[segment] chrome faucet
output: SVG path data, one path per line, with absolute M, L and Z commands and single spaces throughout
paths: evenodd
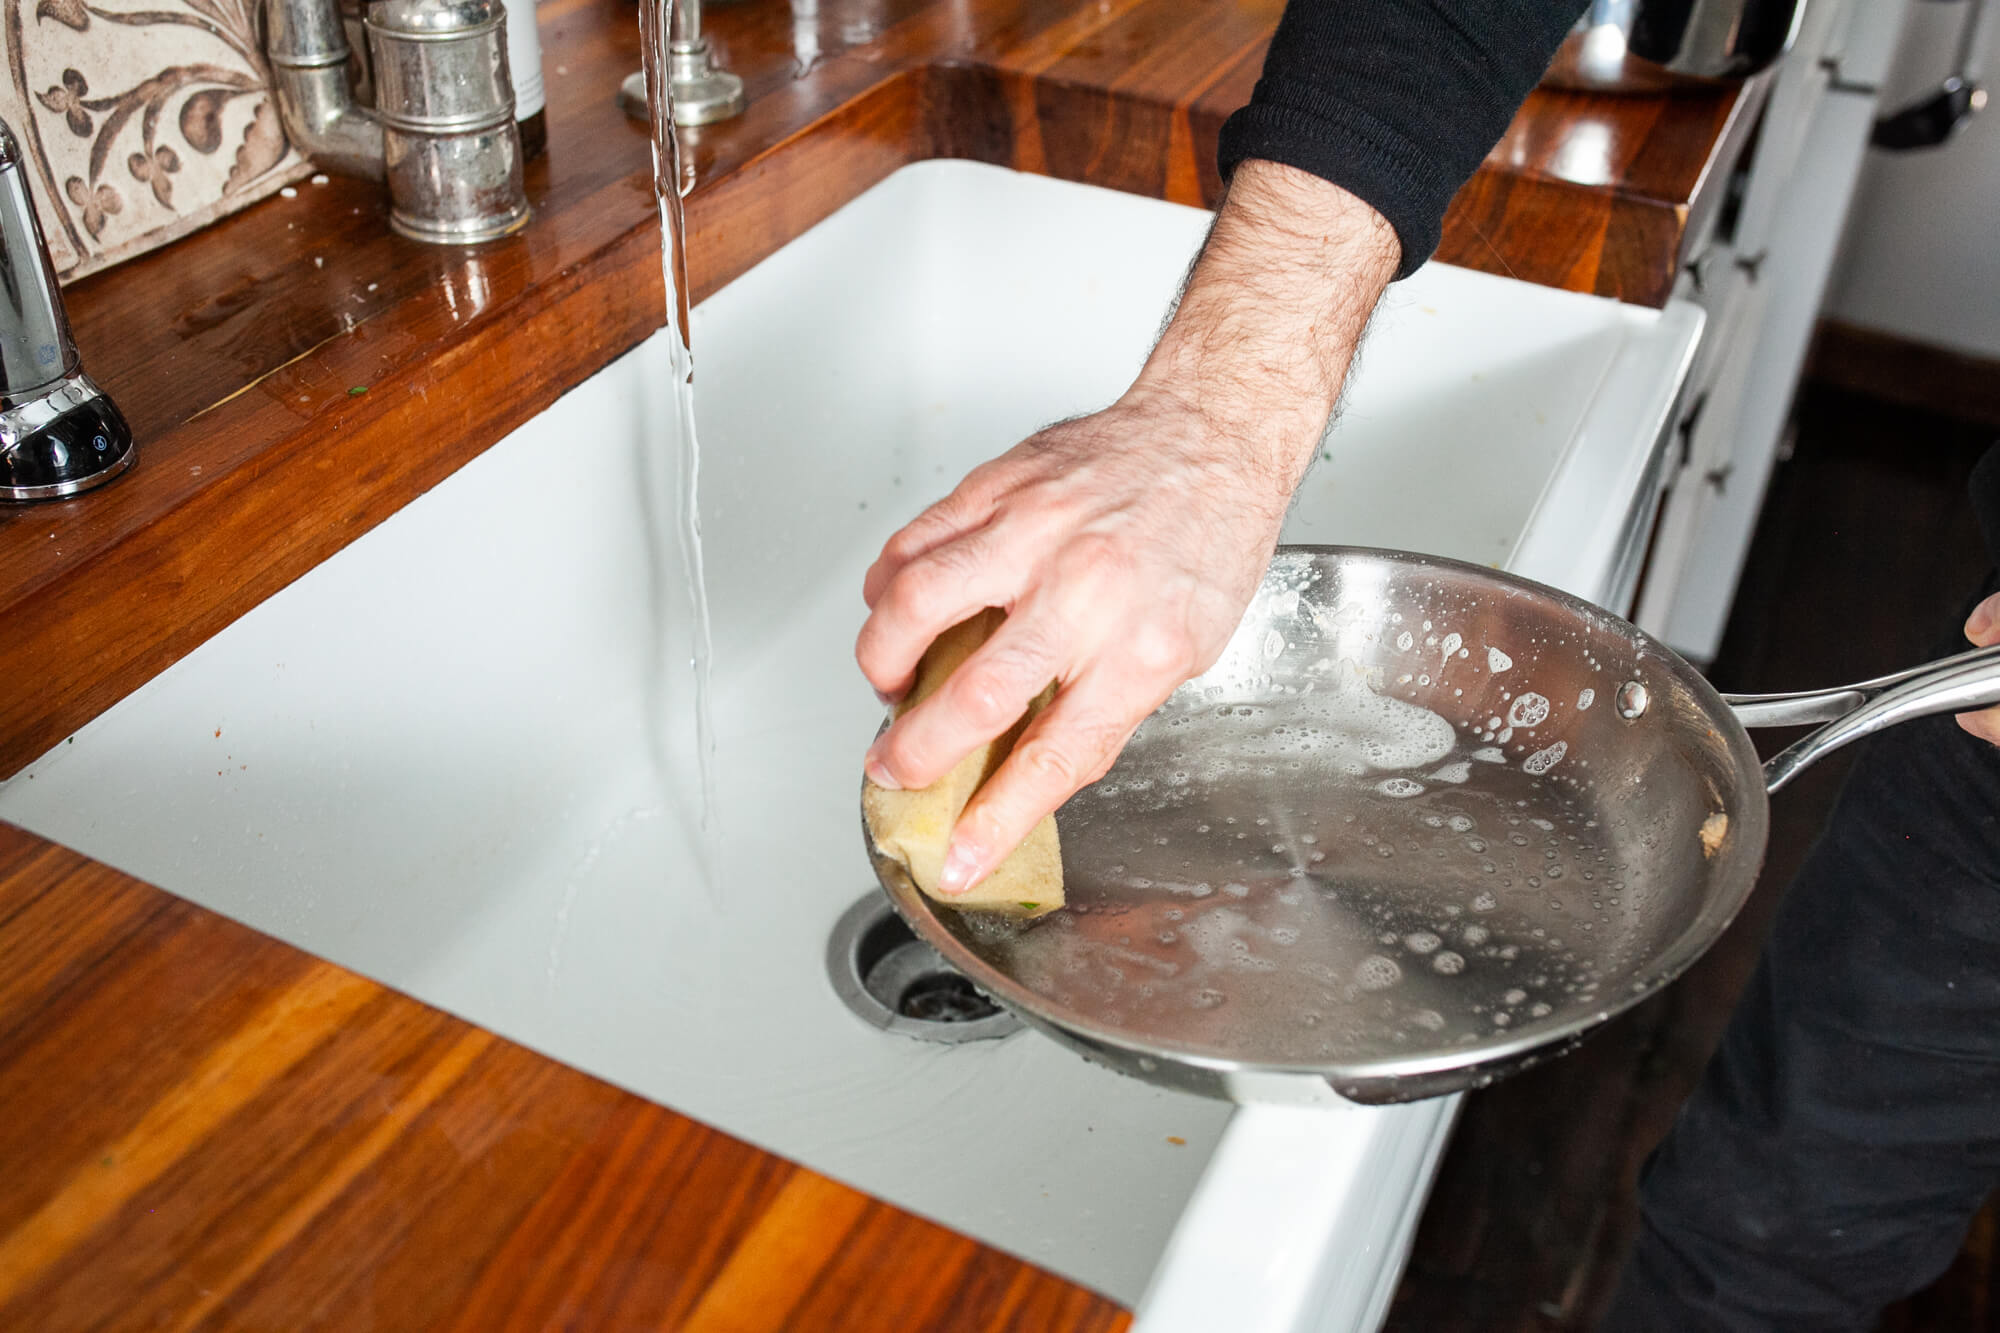
M 131 431 L 115 405 L 83 372 L 50 258 L 28 190 L 26 161 L 11 130 L 0 121 L 0 500 L 13 501 L 64 498 L 109 480 L 130 466 L 135 456 Z
M 731 118 L 745 110 L 746 99 L 743 79 L 715 65 L 711 48 L 701 32 L 701 0 L 660 0 L 673 6 L 668 57 L 668 76 L 674 123 L 683 126 L 696 126 Z M 619 101 L 627 114 L 641 121 L 651 120 L 643 69 L 628 76 L 620 87 Z
M 468 244 L 503 236 L 524 226 L 529 214 L 522 178 L 522 149 L 514 115 L 514 94 L 507 64 L 503 0 L 376 0 L 365 17 L 375 96 L 374 109 L 357 105 L 347 85 L 348 48 L 336 0 L 267 0 L 268 52 L 279 110 L 292 144 L 329 171 L 388 183 L 393 230 L 422 242 Z

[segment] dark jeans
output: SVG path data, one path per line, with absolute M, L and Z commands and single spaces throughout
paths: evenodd
M 1648 1165 L 1640 1188 L 1644 1227 L 1603 1333 L 1835 1333 L 1872 1328 L 1882 1306 L 1927 1284 L 1949 1265 L 1977 1208 L 2000 1181 L 2000 752 L 1941 717 L 1908 724 L 1867 742 L 1822 839 L 1788 892 L 1761 963 L 1699 1088 Z

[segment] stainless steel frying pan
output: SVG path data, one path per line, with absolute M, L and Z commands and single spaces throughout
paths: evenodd
M 1765 848 L 1770 792 L 1830 750 L 1901 720 L 2000 703 L 2000 649 L 1976 651 L 1882 680 L 1808 694 L 1724 698 L 1677 655 L 1629 623 L 1560 591 L 1465 563 L 1349 547 L 1282 547 L 1224 657 L 1147 719 L 1110 773 L 1058 812 L 1069 907 L 1025 926 L 935 905 L 869 843 L 880 882 L 915 932 L 1024 1021 L 1103 1064 L 1163 1085 L 1238 1100 L 1401 1102 L 1475 1087 L 1570 1050 L 1599 1025 L 1668 984 L 1719 938 L 1753 887 Z M 1745 726 L 1829 722 L 1760 768 Z

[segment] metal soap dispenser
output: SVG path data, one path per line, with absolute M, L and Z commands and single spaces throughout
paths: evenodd
M 10 128 L 0 120 L 0 499 L 16 501 L 69 497 L 108 480 L 129 467 L 135 452 L 129 427 L 109 398 L 83 373 L 42 234 L 27 191 L 25 159 Z

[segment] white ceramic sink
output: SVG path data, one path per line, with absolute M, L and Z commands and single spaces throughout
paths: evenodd
M 1 816 L 575 1065 L 1132 1303 L 1145 1330 L 1354 1328 L 1380 1318 L 1451 1107 L 1245 1111 L 1154 1090 L 1087 1065 L 1031 1033 L 958 1048 L 917 1043 L 868 1029 L 835 1001 L 821 961 L 829 928 L 872 883 L 857 827 L 857 761 L 881 714 L 850 660 L 862 572 L 887 534 L 974 464 L 1050 420 L 1107 403 L 1135 372 L 1207 220 L 1202 212 L 958 162 L 907 167 L 695 311 L 707 566 L 713 596 L 720 819 L 713 894 L 696 873 L 680 565 L 671 535 L 653 518 L 671 505 L 671 466 L 650 439 L 667 373 L 658 339 L 623 358 L 365 537 L 262 605 L 0 789 Z M 1517 566 L 1599 596 L 1699 322 L 1685 311 L 1650 312 L 1434 266 L 1396 288 L 1370 337 L 1343 423 L 1302 494 L 1288 537 L 1405 546 Z

